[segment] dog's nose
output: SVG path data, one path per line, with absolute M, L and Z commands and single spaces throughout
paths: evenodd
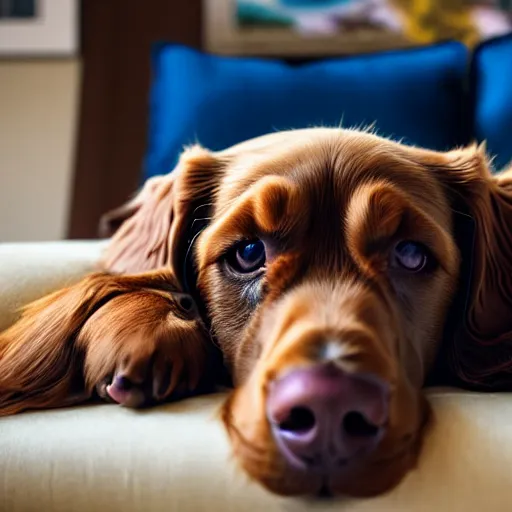
M 383 435 L 388 418 L 389 386 L 376 376 L 348 373 L 331 364 L 295 370 L 270 385 L 267 403 L 267 415 L 277 444 L 281 452 L 288 462 L 297 467 L 325 470 L 333 470 L 369 453 L 375 449 Z

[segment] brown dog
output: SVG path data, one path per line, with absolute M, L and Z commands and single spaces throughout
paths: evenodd
M 26 310 L 20 321 L 0 336 L 0 413 L 13 413 L 27 408 L 56 407 L 97 395 L 130 406 L 158 402 L 197 386 L 208 371 L 210 339 L 219 347 L 236 387 L 224 406 L 223 417 L 237 459 L 248 474 L 274 492 L 291 495 L 327 491 L 357 495 L 377 494 L 395 485 L 415 462 L 429 408 L 421 390 L 434 365 L 464 382 L 481 388 L 510 386 L 512 326 L 512 172 L 492 176 L 483 149 L 475 147 L 441 153 L 404 146 L 368 133 L 337 129 L 312 129 L 271 134 L 214 154 L 196 146 L 185 152 L 175 172 L 149 181 L 137 198 L 107 217 L 107 224 L 121 225 L 104 256 L 103 272 L 40 300 Z

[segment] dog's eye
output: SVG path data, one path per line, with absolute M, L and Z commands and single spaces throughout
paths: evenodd
M 266 260 L 265 245 L 261 240 L 253 240 L 251 241 L 244 241 L 237 244 L 234 248 L 232 253 L 228 258 L 228 262 L 235 271 L 242 273 L 250 273 L 260 268 L 264 265 Z
M 418 272 L 424 269 L 427 265 L 429 261 L 429 254 L 427 249 L 422 244 L 411 241 L 401 241 L 395 248 L 395 258 L 399 265 L 405 269 L 412 272 Z

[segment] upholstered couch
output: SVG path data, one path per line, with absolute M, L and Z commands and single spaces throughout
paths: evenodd
M 427 391 L 434 410 L 434 420 L 428 434 L 418 467 L 395 490 L 384 496 L 368 500 L 339 499 L 332 501 L 317 501 L 275 497 L 251 482 L 238 470 L 230 455 L 228 442 L 216 413 L 225 395 L 197 398 L 144 411 L 124 409 L 114 405 L 95 405 L 40 412 L 30 412 L 0 419 L 0 512 L 90 512 L 104 510 L 131 512 L 176 511 L 231 511 L 235 512 L 311 510 L 326 511 L 454 512 L 509 511 L 512 506 L 512 394 L 475 394 L 452 389 L 435 389 Z M 0 330 L 15 320 L 17 307 L 55 288 L 74 282 L 91 269 L 103 246 L 103 242 L 54 242 L 54 243 L 0 244 Z
M 168 511 L 287 511 L 298 510 L 468 512 L 512 510 L 512 396 L 508 394 L 476 394 L 453 389 L 435 389 L 427 391 L 435 413 L 418 467 L 393 491 L 377 499 L 321 501 L 286 499 L 270 495 L 239 472 L 231 458 L 227 439 L 216 414 L 224 395 L 203 397 L 144 411 L 134 411 L 111 405 L 87 406 L 24 414 L 0 419 L 0 512 L 17 512 Z M 426 49 L 320 62 L 301 66 L 250 59 L 231 59 L 205 55 L 182 47 L 159 46 L 153 55 L 154 77 L 151 94 L 148 145 L 144 169 L 145 177 L 170 171 L 182 145 L 197 139 L 214 150 L 275 129 L 344 122 L 344 126 L 376 122 L 380 133 L 404 138 L 408 142 L 440 150 L 485 138 L 498 166 L 512 159 L 512 36 L 485 44 L 472 58 L 465 48 L 452 42 Z M 14 321 L 18 307 L 54 289 L 73 282 L 92 269 L 102 249 L 103 242 L 58 242 L 50 243 L 0 244 L 0 330 Z

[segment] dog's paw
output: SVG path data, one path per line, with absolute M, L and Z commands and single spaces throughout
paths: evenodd
M 127 407 L 138 407 L 163 402 L 172 395 L 177 397 L 184 394 L 188 391 L 194 389 L 196 383 L 187 381 L 187 376 L 184 371 L 186 363 L 179 353 L 171 355 L 165 352 L 165 347 L 155 348 L 154 354 L 138 354 L 137 351 L 129 355 L 127 354 L 112 373 L 103 378 L 96 386 L 96 391 L 101 398 L 107 401 L 112 401 Z
M 196 389 L 205 371 L 206 361 L 206 336 L 200 320 L 190 307 L 185 311 L 183 307 L 184 301 L 176 301 L 160 294 L 142 293 L 132 293 L 115 298 L 93 315 L 85 326 L 81 336 L 86 351 L 84 369 L 86 382 L 102 399 L 129 407 L 147 406 L 187 395 Z

